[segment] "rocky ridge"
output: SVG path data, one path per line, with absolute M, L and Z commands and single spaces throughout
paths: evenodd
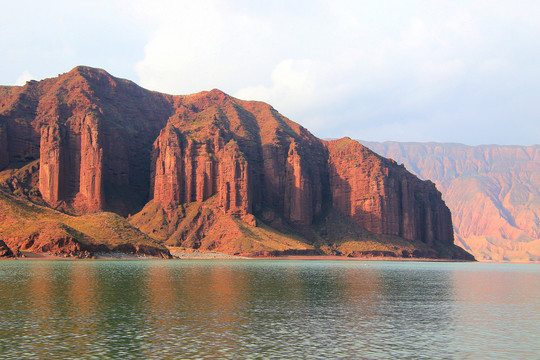
M 328 142 L 318 139 L 301 126 L 285 118 L 268 104 L 236 99 L 218 90 L 183 96 L 173 96 L 148 91 L 127 80 L 118 79 L 99 69 L 79 67 L 56 78 L 27 83 L 24 87 L 0 87 L 0 169 L 4 179 L 5 197 L 53 210 L 71 219 L 110 212 L 130 222 L 129 226 L 156 249 L 163 245 L 236 254 L 325 253 L 355 256 L 380 252 L 386 256 L 417 256 L 470 259 L 470 255 L 454 245 L 450 214 L 433 183 L 420 180 L 392 161 L 379 156 L 349 138 Z M 57 245 L 60 240 L 75 252 L 82 252 L 57 229 L 70 233 L 61 221 L 49 232 L 46 220 L 36 239 Z M 29 238 L 21 235 L 6 243 L 17 250 Z M 118 246 L 130 247 L 128 238 Z M 142 243 L 138 248 L 153 251 Z M 116 249 L 110 244 L 104 244 L 110 251 Z M 79 240 L 89 235 L 81 231 Z M 17 218 L 11 211 L 11 221 Z

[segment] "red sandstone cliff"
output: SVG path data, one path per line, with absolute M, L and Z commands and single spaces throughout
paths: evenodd
M 0 152 L 7 146 L 7 159 L 12 163 L 41 159 L 39 188 L 45 201 L 52 207 L 61 206 L 65 212 L 81 213 L 110 210 L 126 215 L 144 204 L 148 196 L 150 147 L 153 141 L 171 113 L 170 97 L 149 92 L 128 81 L 114 78 L 102 70 L 78 67 L 66 74 L 38 82 L 28 82 L 24 87 L 15 87 L 3 92 L 0 115 L 0 128 L 5 129 L 7 145 L 2 144 L 2 135 L 0 131 Z
M 129 220 L 157 241 L 171 245 L 229 252 L 254 253 L 319 249 L 350 252 L 344 243 L 362 242 L 365 236 L 375 240 L 374 247 L 389 242 L 386 236 L 405 241 L 395 248 L 399 256 L 419 249 L 430 256 L 463 257 L 453 246 L 450 214 L 433 183 L 421 181 L 401 167 L 349 139 L 326 143 L 264 103 L 238 100 L 216 90 L 185 96 L 173 96 L 147 91 L 128 81 L 112 77 L 102 70 L 79 67 L 57 78 L 27 83 L 24 87 L 0 88 L 0 154 L 6 155 L 0 162 L 0 170 L 9 164 L 39 159 L 39 191 L 44 202 L 49 206 L 74 215 L 113 211 L 123 216 L 138 213 Z M 330 229 L 337 210 L 349 228 L 340 233 Z M 352 238 L 348 235 L 354 227 L 356 236 Z M 446 246 L 444 251 L 434 250 L 437 246 Z M 384 245 L 384 251 L 393 252 Z
M 358 224 L 374 233 L 400 236 L 408 240 L 418 239 L 430 245 L 437 241 L 452 244 L 454 240 L 450 212 L 441 199 L 441 195 L 433 183 L 419 179 L 394 162 L 378 155 L 356 141 L 346 138 L 328 142 L 328 147 L 330 154 L 330 185 L 332 193 L 333 206 Z

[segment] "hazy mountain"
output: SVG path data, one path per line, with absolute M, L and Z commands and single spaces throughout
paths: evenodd
M 420 177 L 434 181 L 441 192 L 446 203 L 451 210 L 457 243 L 473 253 L 478 260 L 540 261 L 540 146 L 507 146 L 493 145 L 471 146 L 449 143 L 411 143 L 387 142 L 383 143 L 360 141 L 381 155 L 395 160 Z

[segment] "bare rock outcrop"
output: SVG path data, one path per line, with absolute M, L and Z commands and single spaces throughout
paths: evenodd
M 133 219 L 146 234 L 158 242 L 186 246 L 233 251 L 293 251 L 293 244 L 297 249 L 313 251 L 315 243 L 336 250 L 347 231 L 328 231 L 332 226 L 329 215 L 337 211 L 359 227 L 353 240 L 360 243 L 373 234 L 393 236 L 431 246 L 436 243 L 453 244 L 450 214 L 432 182 L 420 180 L 393 162 L 378 156 L 351 139 L 328 142 L 316 138 L 308 130 L 284 117 L 268 104 L 236 99 L 216 89 L 186 96 L 173 96 L 145 90 L 126 80 L 118 79 L 99 69 L 79 67 L 58 77 L 3 90 L 0 97 L 0 170 L 10 163 L 39 161 L 39 191 L 32 192 L 31 185 L 19 186 L 33 203 L 40 195 L 48 206 L 74 216 L 109 211 Z M 18 183 L 15 178 L 9 185 L 13 193 Z M 354 251 L 383 251 L 387 248 Z M 73 244 L 64 240 L 66 250 Z M 296 237 L 304 239 L 301 246 Z
M 330 185 L 332 193 L 333 206 L 356 223 L 377 234 L 397 235 L 408 240 L 419 240 L 430 245 L 436 240 L 443 243 L 453 244 L 453 236 L 451 215 L 433 183 L 420 180 L 392 161 L 381 157 L 359 143 L 348 138 L 328 142 L 330 171 Z
M 151 193 L 154 200 L 164 205 L 173 207 L 178 205 L 185 200 L 185 186 L 183 156 L 182 146 L 179 132 L 173 125 L 168 125 L 161 131 L 160 135 L 154 143 L 153 147 L 152 158 Z
M 251 195 L 249 189 L 248 166 L 248 160 L 240 151 L 237 143 L 231 140 L 220 153 L 219 180 L 219 190 L 220 206 L 228 213 L 238 216 L 244 216 L 251 212 Z
M 84 209 L 91 212 L 104 209 L 105 195 L 103 189 L 103 149 L 100 143 L 100 138 L 99 124 L 98 120 L 91 117 L 86 117 L 82 125 L 80 139 L 80 158 L 79 191 L 75 198 L 75 208 L 86 208 Z
M 284 209 L 285 217 L 293 223 L 304 225 L 311 225 L 313 220 L 313 192 L 311 180 L 307 172 L 305 163 L 307 159 L 299 153 L 299 147 L 295 141 L 291 141 L 289 148 L 285 171 L 286 176 L 285 181 L 285 192 Z
M 66 133 L 73 130 L 67 129 L 55 122 L 41 127 L 39 189 L 44 199 L 50 206 L 55 207 L 62 202 L 70 203 L 72 207 L 80 212 L 95 212 L 103 209 L 104 201 L 104 195 L 102 187 L 103 151 L 99 143 L 98 121 L 87 116 L 80 127 L 81 131 L 76 137 L 72 134 L 69 138 Z M 74 152 L 72 142 L 77 144 Z

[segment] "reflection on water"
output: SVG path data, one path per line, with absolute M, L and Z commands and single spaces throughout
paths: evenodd
M 0 261 L 0 358 L 188 358 L 238 359 L 261 358 L 327 358 L 331 359 L 372 358 L 530 358 L 538 355 L 540 339 L 540 268 L 532 265 L 333 261 L 192 261 L 139 260 L 131 261 Z
M 453 272 L 453 280 L 454 297 L 457 310 L 456 321 L 462 339 L 463 353 L 472 358 L 477 353 L 485 352 L 496 354 L 501 358 L 514 359 L 523 359 L 540 358 L 540 273 L 537 265 L 524 266 L 508 264 L 502 266 L 495 264 L 485 264 L 481 269 L 472 267 L 467 271 Z

